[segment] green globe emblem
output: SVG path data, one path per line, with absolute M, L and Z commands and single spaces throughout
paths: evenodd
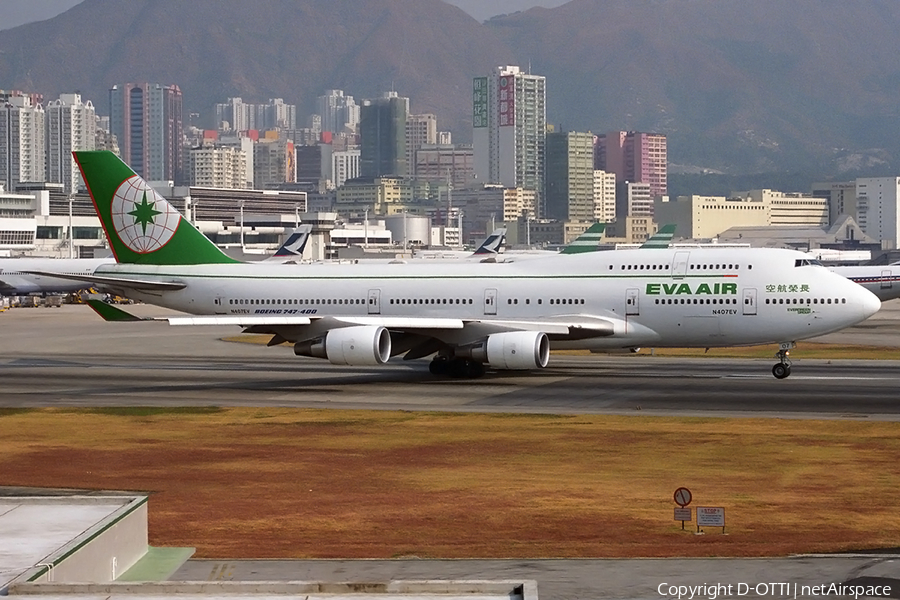
M 137 176 L 133 176 L 121 184 L 114 195 L 111 205 L 112 220 L 116 233 L 120 239 L 129 249 L 142 254 L 155 251 L 163 247 L 173 236 L 182 217 L 169 203 Z

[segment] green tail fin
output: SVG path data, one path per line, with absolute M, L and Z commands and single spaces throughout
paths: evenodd
M 602 240 L 606 224 L 604 223 L 594 223 L 582 234 L 562 250 L 560 254 L 574 254 L 597 251 Z
M 190 223 L 172 206 L 119 158 L 109 151 L 79 151 L 73 152 L 104 229 L 117 262 L 154 265 L 179 265 L 229 263 L 238 262 L 226 255 Z
M 673 238 L 676 228 L 676 224 L 667 224 L 662 227 L 652 236 L 645 241 L 640 247 L 642 249 L 664 249 L 668 248 L 670 243 Z

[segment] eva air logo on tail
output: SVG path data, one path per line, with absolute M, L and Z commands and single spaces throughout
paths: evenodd
M 181 217 L 177 211 L 139 177 L 136 175 L 125 180 L 117 189 L 111 203 L 111 213 L 113 225 L 118 236 L 129 249 L 140 254 L 153 252 L 165 246 L 174 235 Z

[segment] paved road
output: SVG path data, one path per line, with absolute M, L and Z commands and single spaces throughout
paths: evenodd
M 900 561 L 894 556 L 832 556 L 828 557 L 800 557 L 784 559 L 708 559 L 508 560 L 292 560 L 243 561 L 191 560 L 173 575 L 172 580 L 211 581 L 229 580 L 252 581 L 282 580 L 347 581 L 366 582 L 405 579 L 532 579 L 537 581 L 540 600 L 583 600 L 617 598 L 672 600 L 677 599 L 677 586 L 731 585 L 731 596 L 741 598 L 792 598 L 795 584 L 798 598 L 827 600 L 824 594 L 802 594 L 804 586 L 838 583 L 891 586 L 889 597 L 900 598 Z M 695 600 L 711 600 L 708 592 L 694 596 Z M 676 586 L 675 595 L 669 595 L 670 586 Z

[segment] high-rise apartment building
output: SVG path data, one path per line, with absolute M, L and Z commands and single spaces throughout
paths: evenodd
M 190 186 L 231 189 L 247 189 L 249 183 L 246 176 L 247 166 L 247 154 L 238 147 L 207 145 L 190 150 Z
M 252 130 L 286 129 L 291 130 L 297 128 L 297 105 L 287 104 L 280 98 L 270 99 L 267 104 L 244 103 L 241 97 L 229 98 L 226 103 L 215 104 L 216 126 L 218 130 L 229 132 L 240 132 Z
M 182 102 L 182 92 L 177 85 L 164 86 L 159 84 L 142 83 L 138 84 L 114 85 L 109 91 L 111 132 L 117 137 L 122 160 L 147 181 L 173 181 L 178 185 L 185 184 Z
M 420 115 L 408 115 L 406 122 L 406 158 L 410 176 L 416 177 L 415 167 L 416 163 L 416 152 L 424 145 L 432 145 L 437 143 L 437 119 L 435 115 L 431 114 L 422 114 Z
M 355 131 L 360 120 L 360 108 L 355 102 L 353 96 L 345 95 L 343 90 L 327 90 L 326 94 L 317 98 L 317 113 L 321 118 L 321 131 L 340 133 L 346 130 Z
M 544 77 L 522 72 L 518 66 L 498 66 L 488 77 L 476 77 L 473 81 L 473 136 L 475 175 L 480 184 L 497 184 L 507 187 L 518 187 L 536 191 L 538 216 L 543 216 L 544 171 L 546 126 L 546 82 Z
M 46 181 L 54 183 L 62 183 L 67 194 L 75 192 L 84 187 L 79 168 L 73 157 L 72 152 L 78 150 L 94 150 L 96 146 L 96 114 L 91 102 L 82 102 L 80 94 L 61 94 L 59 99 L 49 102 L 45 108 L 46 130 Z
M 349 179 L 354 179 L 359 177 L 360 169 L 360 150 L 356 148 L 344 150 L 334 150 L 332 147 L 331 158 L 331 166 L 328 178 L 331 180 L 334 187 L 340 187 Z
M 616 220 L 616 178 L 615 174 L 599 170 L 594 170 L 594 220 L 598 222 L 611 223 Z
M 474 182 L 473 150 L 471 145 L 437 144 L 433 145 L 424 145 L 417 150 L 415 170 L 416 178 L 431 181 L 447 181 L 448 176 L 454 190 L 458 190 L 472 186 Z
M 408 112 L 409 98 L 400 97 L 394 92 L 388 92 L 382 98 L 364 101 L 360 113 L 360 176 L 365 177 L 379 177 L 384 176 L 407 177 L 409 172 L 406 154 L 406 124 Z
M 544 202 L 546 209 L 544 218 L 573 221 L 592 221 L 594 217 L 594 162 L 593 158 L 594 138 L 593 134 L 584 132 L 559 132 L 546 134 L 546 161 Z
M 0 182 L 8 192 L 14 191 L 14 185 L 20 182 L 44 182 L 46 175 L 45 128 L 45 112 L 43 106 L 34 103 L 32 95 L 8 95 L 0 104 Z
M 265 189 L 269 186 L 296 181 L 296 160 L 294 144 L 291 140 L 272 138 L 259 140 L 254 149 L 254 182 L 256 189 Z
M 649 184 L 651 197 L 667 196 L 667 140 L 665 135 L 652 133 L 614 131 L 597 136 L 595 147 L 595 169 L 614 173 L 621 187 L 626 181 Z

